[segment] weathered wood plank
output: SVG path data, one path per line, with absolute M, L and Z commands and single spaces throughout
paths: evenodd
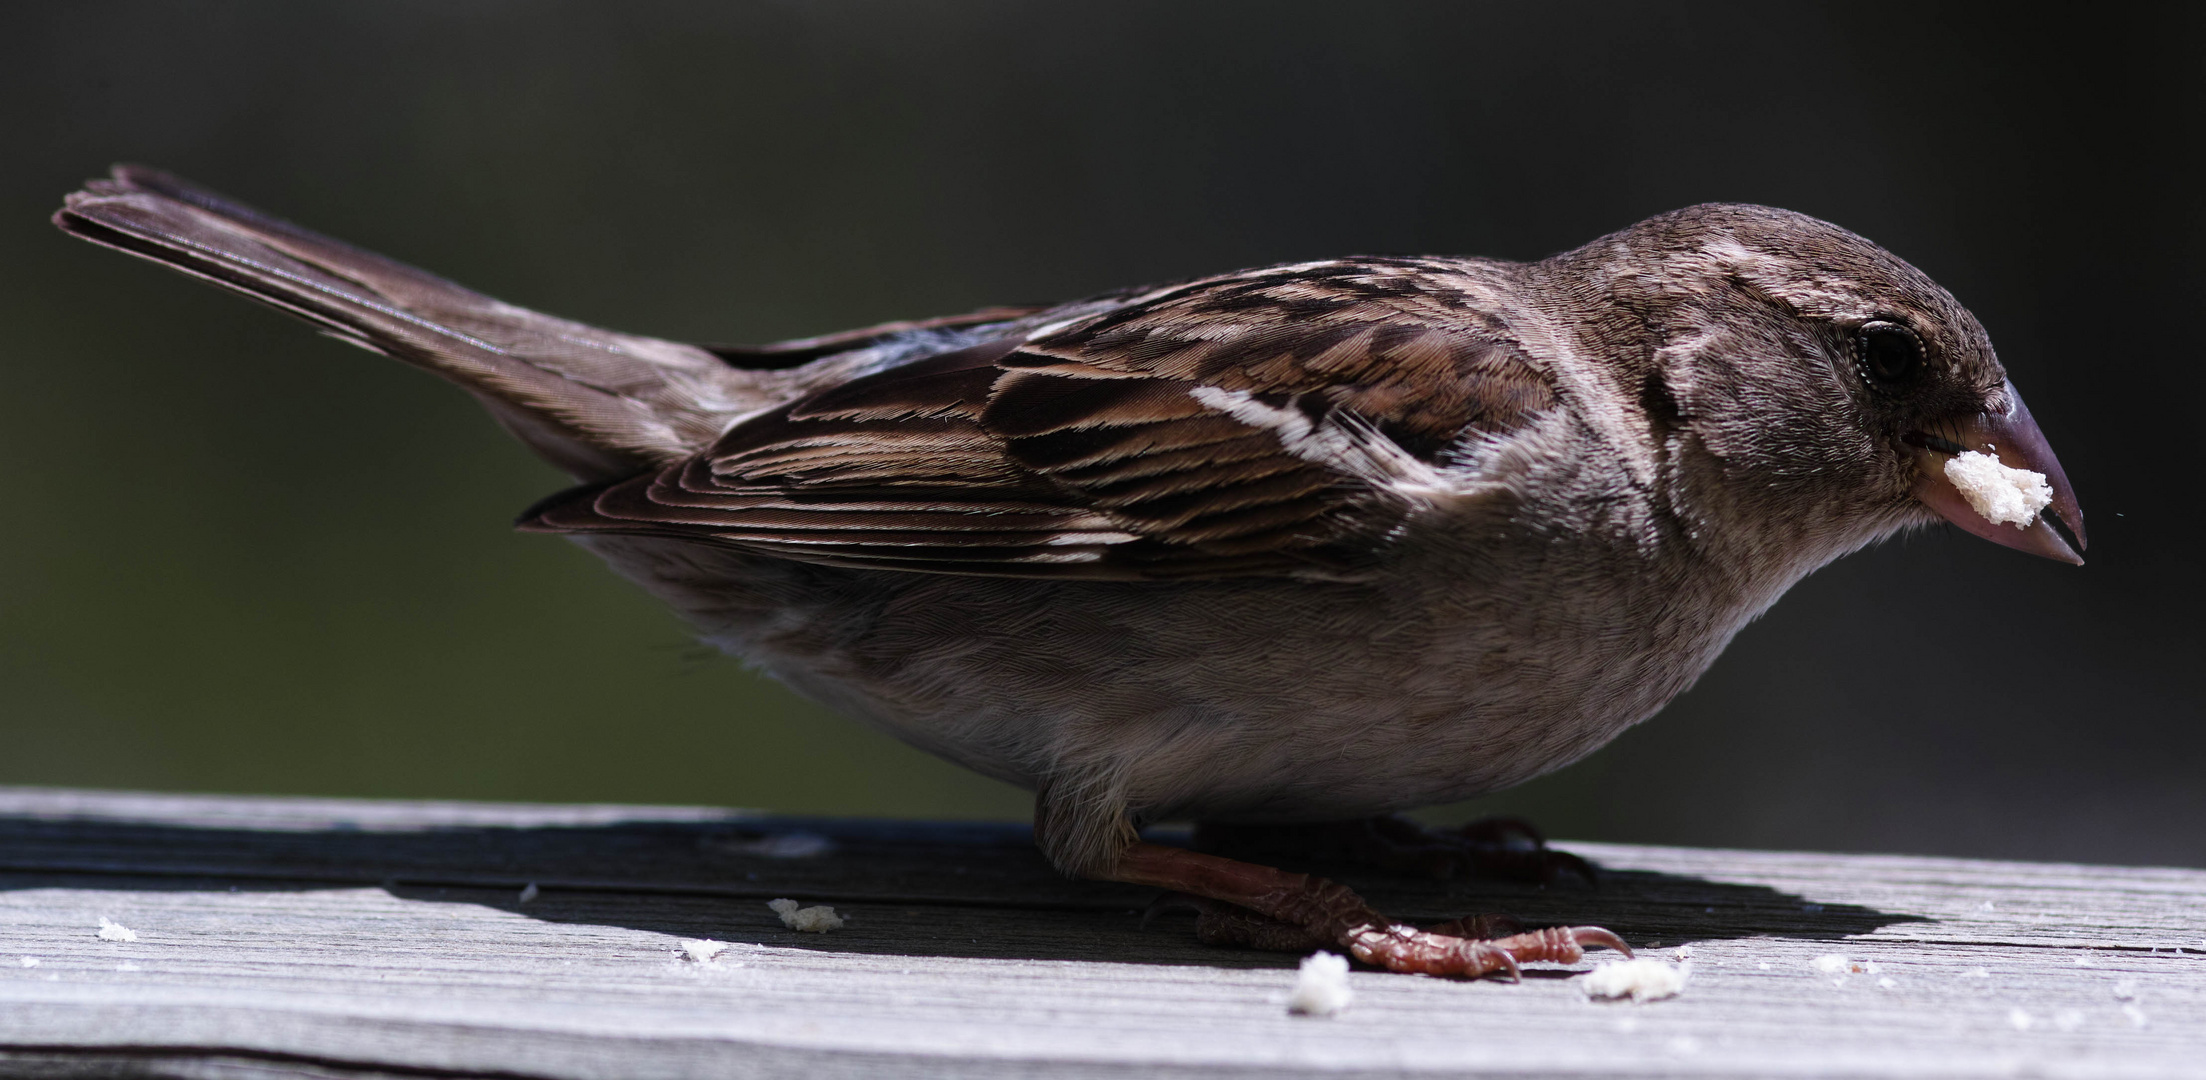
M 1057 880 L 1014 828 L 796 820 L 683 808 L 540 807 L 152 796 L 0 789 L 0 1073 L 65 1076 L 475 1075 L 528 1077 L 1395 1075 L 2198 1075 L 2206 1059 L 2206 872 L 1570 844 L 1613 871 L 1601 892 L 1350 877 L 1386 909 L 1413 919 L 1509 909 L 1533 921 L 1603 922 L 1664 957 L 1688 944 L 1693 976 L 1681 998 L 1642 1006 L 1589 1003 L 1565 969 L 1536 971 L 1520 986 L 1353 973 L 1357 1004 L 1333 1021 L 1286 1015 L 1293 958 L 1201 948 L 1174 919 L 1144 929 L 1136 912 L 1146 893 Z M 778 895 L 835 902 L 850 924 L 829 936 L 791 933 L 760 901 Z M 702 936 L 735 943 L 711 964 L 679 960 L 677 942 Z M 98 939 L 101 917 L 134 929 L 136 942 Z M 1827 974 L 1810 962 L 1833 952 L 1864 970 Z

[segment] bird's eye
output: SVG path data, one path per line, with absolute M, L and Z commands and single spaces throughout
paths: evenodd
M 1922 348 L 1919 340 L 1911 330 L 1894 322 L 1876 321 L 1865 325 L 1857 332 L 1856 345 L 1857 366 L 1864 381 L 1879 390 L 1895 391 L 1905 388 L 1917 375 L 1923 366 Z

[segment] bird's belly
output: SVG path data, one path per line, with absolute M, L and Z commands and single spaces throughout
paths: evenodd
M 1537 622 L 1511 617 L 1484 597 L 1458 604 L 1406 603 L 1370 586 L 1265 580 L 1169 583 L 1055 582 L 853 571 L 690 549 L 669 563 L 649 540 L 594 543 L 593 547 L 707 629 L 709 637 L 812 697 L 937 755 L 1030 789 L 1066 777 L 1121 785 L 1126 806 L 1146 815 L 1283 820 L 1363 815 L 1465 798 L 1520 782 L 1582 757 L 1657 709 L 1712 661 L 1731 628 L 1653 637 L 1615 632 L 1633 617 L 1597 601 L 1575 616 L 1550 598 Z
M 1636 654 L 1599 639 L 1540 645 L 1544 662 L 1535 665 L 1496 659 L 1524 654 L 1527 642 L 1499 643 L 1493 635 L 1465 630 L 1459 640 L 1488 649 L 1487 663 L 1466 655 L 1401 680 L 1412 692 L 1372 684 L 1359 692 L 1315 694 L 1267 715 L 1245 717 L 1242 727 L 1257 738 L 1221 740 L 1199 768 L 1177 774 L 1187 786 L 1159 793 L 1151 805 L 1159 817 L 1247 821 L 1309 821 L 1365 816 L 1467 799 L 1510 787 L 1577 761 L 1660 708 L 1705 668 L 1720 647 Z M 1291 739 L 1265 738 L 1259 733 L 1292 731 Z

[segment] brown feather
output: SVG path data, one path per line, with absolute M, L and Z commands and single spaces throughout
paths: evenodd
M 301 228 L 154 170 L 120 165 L 109 180 L 96 180 L 70 196 L 54 221 L 68 233 L 166 265 L 314 323 L 341 340 L 430 369 L 475 393 L 501 421 L 544 457 L 582 479 L 608 479 L 679 458 L 714 437 L 735 414 L 758 403 L 758 379 L 695 347 L 608 331 L 504 304 L 433 275 Z
M 1370 432 L 1432 466 L 1466 439 L 1512 433 L 1555 402 L 1553 388 L 1497 323 L 1477 314 L 1459 264 L 1443 260 L 1364 259 L 1275 268 L 1198 281 L 1129 299 L 1037 337 L 1011 336 L 904 364 L 824 389 L 734 426 L 708 450 L 651 476 L 553 501 L 523 519 L 523 527 L 549 531 L 667 533 L 819 561 L 989 575 L 1116 578 L 1301 574 L 1350 577 L 1363 571 L 1410 507 L 1374 485 L 1368 474 L 1297 451 L 1275 431 L 1205 401 L 1199 390 L 1239 391 L 1299 428 Z
M 1493 299 L 1503 264 L 1428 258 L 1360 258 L 1258 269 L 1090 299 L 1053 309 L 1001 308 L 756 347 L 710 349 L 604 331 L 503 304 L 438 277 L 308 231 L 153 170 L 125 166 L 69 198 L 56 221 L 70 233 L 171 266 L 313 322 L 339 338 L 428 368 L 471 391 L 534 450 L 591 485 L 532 508 L 524 529 L 678 537 L 818 561 L 990 575 L 1111 578 L 1269 575 L 1358 576 L 1379 558 L 1417 501 L 1388 486 L 1405 461 L 1452 468 L 1451 449 L 1518 430 L 1557 401 L 1547 374 L 1529 361 Z

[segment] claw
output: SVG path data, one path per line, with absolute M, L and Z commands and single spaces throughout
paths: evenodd
M 1607 948 L 1618 952 L 1628 959 L 1634 956 L 1632 950 L 1619 936 L 1604 928 L 1591 926 L 1569 928 L 1569 934 L 1581 948 L 1592 947 Z
M 1486 972 L 1489 974 L 1505 974 L 1507 981 L 1513 983 L 1521 983 L 1522 979 L 1521 970 L 1515 958 L 1506 949 L 1493 948 L 1489 950 L 1500 957 L 1500 965 L 1498 970 Z

